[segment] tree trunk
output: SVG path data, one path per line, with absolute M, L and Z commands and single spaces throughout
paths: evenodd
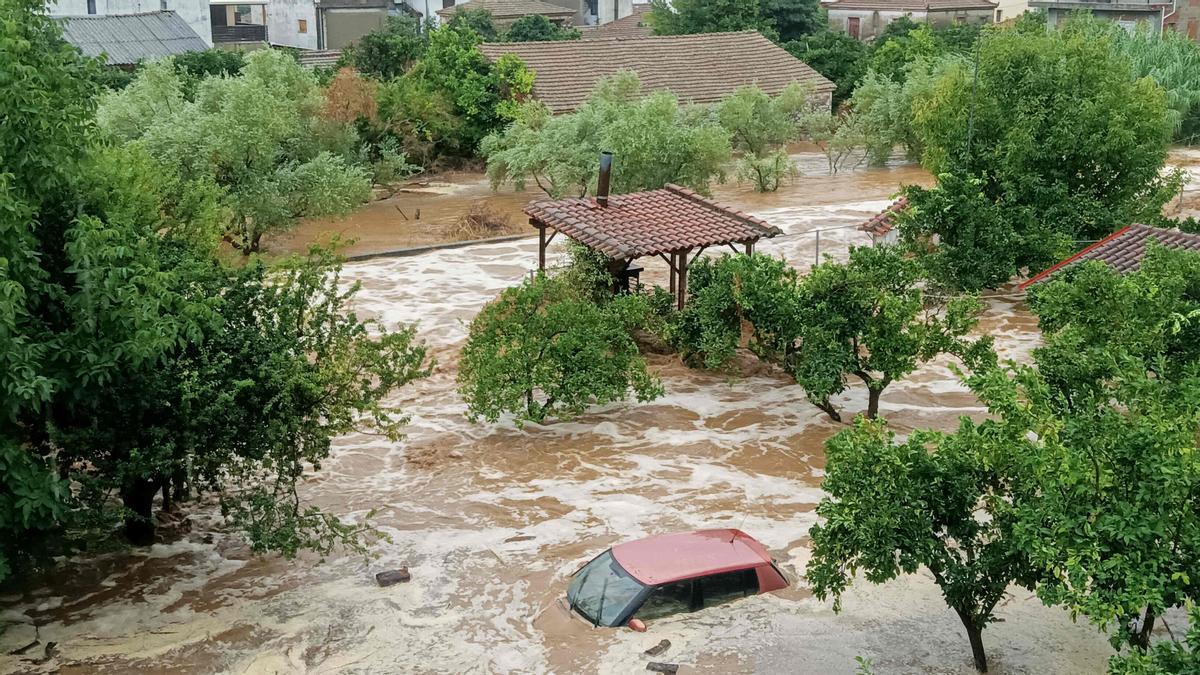
M 174 472 L 172 477 L 173 491 L 173 496 L 176 503 L 187 501 L 189 497 L 189 492 L 186 481 L 186 472 L 182 469 Z
M 976 670 L 981 673 L 988 672 L 987 660 L 982 641 L 982 626 L 978 626 L 971 616 L 962 612 L 957 612 L 966 630 L 969 640 Z
M 243 255 L 249 255 L 253 253 L 259 252 L 261 240 L 263 233 L 261 232 L 254 232 L 251 237 L 249 247 L 243 250 Z
M 826 400 L 818 402 L 814 401 L 814 405 L 827 414 L 834 422 L 843 422 L 840 414 L 834 406 L 826 399 Z
M 124 530 L 126 538 L 133 544 L 139 546 L 147 546 L 154 543 L 155 527 L 152 514 L 153 499 L 159 488 L 159 483 L 151 480 L 141 479 L 127 484 L 122 487 L 121 494 L 124 506 L 133 513 L 125 517 Z
M 873 420 L 877 418 L 882 389 L 869 388 L 868 410 L 866 414 L 868 418 Z
M 1143 621 L 1139 631 L 1132 636 L 1133 646 L 1143 652 L 1148 651 L 1150 644 L 1150 638 L 1155 624 L 1156 616 L 1152 608 L 1147 607 Z

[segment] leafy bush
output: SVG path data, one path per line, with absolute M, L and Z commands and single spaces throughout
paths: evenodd
M 825 30 L 787 42 L 782 45 L 788 52 L 836 84 L 832 102 L 835 108 L 850 97 L 867 70 L 867 46 L 861 41 L 839 31 Z
M 458 382 L 471 419 L 493 422 L 510 412 L 517 427 L 527 422 L 542 423 L 551 418 L 566 420 L 583 413 L 588 407 L 623 400 L 631 394 L 639 401 L 649 401 L 663 394 L 660 382 L 646 371 L 646 366 L 629 332 L 643 323 L 647 312 L 646 301 L 635 295 L 620 296 L 600 307 L 564 281 L 540 275 L 504 292 L 484 308 L 471 324 L 470 334 L 461 354 Z
M 701 109 L 680 106 L 675 96 L 666 91 L 643 95 L 636 74 L 626 71 L 602 80 L 586 103 L 575 113 L 552 117 L 541 103 L 533 102 L 523 105 L 517 119 L 502 132 L 489 136 L 480 148 L 488 160 L 487 172 L 494 188 L 510 183 L 520 191 L 528 179 L 553 198 L 568 194 L 583 196 L 593 189 L 598 171 L 597 159 L 601 150 L 612 151 L 615 156 L 611 190 L 616 193 L 658 188 L 674 182 L 706 193 L 711 180 L 721 178 L 731 153 L 728 134 Z
M 350 65 L 365 75 L 382 80 L 386 80 L 401 76 L 411 68 L 423 55 L 428 43 L 428 33 L 424 32 L 416 19 L 405 16 L 389 16 L 382 27 L 363 36 L 342 55 Z
M 750 181 L 758 192 L 775 192 L 784 181 L 792 179 L 799 175 L 799 171 L 785 149 L 777 149 L 762 157 L 749 152 L 738 159 L 735 174 L 739 181 Z
M 468 4 L 456 10 L 447 25 L 450 29 L 468 30 L 476 34 L 485 41 L 494 41 L 498 39 L 499 32 L 493 20 L 491 13 L 485 9 L 473 8 Z
M 580 39 L 581 34 L 578 29 L 571 27 L 563 27 L 551 21 L 548 17 L 538 14 L 522 16 L 513 23 L 503 37 L 506 42 L 557 41 Z

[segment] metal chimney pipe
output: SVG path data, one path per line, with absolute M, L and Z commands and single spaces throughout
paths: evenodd
M 596 199 L 597 204 L 603 207 L 607 207 L 609 194 L 612 163 L 613 156 L 611 152 L 605 151 L 601 153 Z

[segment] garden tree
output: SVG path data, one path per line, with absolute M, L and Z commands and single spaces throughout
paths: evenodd
M 383 83 L 378 90 L 379 125 L 387 135 L 397 139 L 403 152 L 423 166 L 430 166 L 441 156 L 456 153 L 461 146 L 460 135 L 464 122 L 445 93 L 434 89 L 432 85 L 408 74 Z
M 1189 628 L 1183 642 L 1178 642 L 1174 639 L 1157 642 L 1147 653 L 1135 650 L 1125 654 L 1111 657 L 1108 666 L 1109 675 L 1179 675 L 1200 672 L 1200 608 L 1193 604 L 1189 611 Z
M 264 234 L 289 230 L 302 217 L 346 214 L 370 197 L 370 181 L 365 171 L 346 160 L 355 150 L 337 139 L 337 134 L 325 135 L 321 111 L 325 101 L 311 73 L 277 50 L 261 50 L 250 55 L 239 77 L 204 79 L 193 100 L 177 106 L 175 102 L 182 99 L 182 83 L 165 69 L 144 83 L 140 79 L 126 89 L 106 96 L 97 117 L 102 129 L 122 139 L 138 142 L 166 170 L 186 182 L 209 182 L 220 186 L 229 215 L 228 240 L 245 255 L 259 251 Z M 143 119 L 147 103 L 164 112 L 146 124 L 125 121 Z M 349 146 L 358 145 L 351 128 Z M 159 100 L 173 102 L 167 110 Z
M 548 17 L 538 14 L 530 14 L 517 19 L 503 36 L 504 40 L 510 42 L 557 41 L 579 39 L 582 35 L 578 29 L 571 27 L 563 27 L 551 21 Z
M 699 260 L 689 273 L 690 304 L 682 310 L 668 335 L 689 363 L 718 368 L 729 362 L 739 344 L 743 320 L 751 327 L 750 349 L 762 360 L 777 364 L 804 388 L 807 399 L 836 421 L 841 421 L 840 413 L 830 399 L 845 390 L 851 377 L 861 380 L 868 389 L 867 417 L 877 417 L 881 394 L 889 385 L 913 372 L 919 365 L 944 353 L 956 356 L 972 369 L 988 368 L 994 361 L 990 337 L 968 339 L 982 305 L 975 297 L 945 298 L 925 295 L 918 286 L 921 271 L 917 263 L 892 247 L 862 247 L 852 249 L 848 263 L 826 261 L 801 278 L 784 261 L 764 256 L 727 256 L 713 261 Z
M 736 170 L 739 178 L 752 180 L 757 190 L 762 192 L 775 191 L 782 179 L 795 175 L 796 170 L 783 146 L 801 136 L 800 118 L 815 107 L 808 100 L 808 90 L 794 82 L 773 98 L 754 85 L 743 86 L 722 100 L 715 108 L 717 119 L 730 135 L 734 149 L 742 153 Z
M 913 128 L 922 142 L 922 164 L 936 176 L 953 175 L 960 177 L 947 188 L 953 194 L 939 195 L 940 188 L 912 191 L 913 216 L 900 231 L 908 243 L 926 242 L 931 236 L 959 242 L 955 249 L 939 250 L 938 256 L 959 258 L 939 265 L 943 268 L 970 268 L 968 260 L 992 255 L 994 266 L 1014 274 L 1024 266 L 1036 271 L 1066 252 L 1057 244 L 1074 239 L 1097 239 L 1126 224 L 1155 216 L 1178 187 L 1178 174 L 1160 174 L 1171 132 L 1163 91 L 1149 79 L 1134 80 L 1128 60 L 1114 50 L 1110 39 L 1067 32 L 999 31 L 980 43 L 977 83 L 972 64 L 958 60 L 941 69 L 929 92 L 913 102 Z M 947 204 L 976 206 L 978 192 L 993 205 L 1000 220 L 987 239 L 974 238 L 970 231 L 980 229 L 971 212 L 938 210 Z M 940 281 L 966 288 L 975 288 L 962 279 L 951 278 Z M 1007 241 L 1013 246 L 992 246 Z
M 832 102 L 835 109 L 850 96 L 866 72 L 867 47 L 863 42 L 843 33 L 830 30 L 824 30 L 786 42 L 782 46 L 790 53 L 836 84 Z
M 469 336 L 461 354 L 458 382 L 471 419 L 493 422 L 510 412 L 517 427 L 526 422 L 542 423 L 551 418 L 566 420 L 578 415 L 591 406 L 623 400 L 632 393 L 638 401 L 649 401 L 663 394 L 660 382 L 649 374 L 630 332 L 645 321 L 648 310 L 645 300 L 635 295 L 620 295 L 601 305 L 572 284 L 541 274 L 505 291 L 472 321 Z
M 909 15 L 905 15 L 888 22 L 880 33 L 874 39 L 872 46 L 876 48 L 880 47 L 892 40 L 904 38 L 910 33 L 920 28 L 923 24 L 915 21 Z
M 818 598 L 832 597 L 837 612 L 843 592 L 860 571 L 869 582 L 882 583 L 927 567 L 942 592 L 946 604 L 957 613 L 967 633 L 977 671 L 987 672 L 982 630 L 997 619 L 994 609 L 1012 583 L 1035 588 L 1039 575 L 1014 533 L 1016 525 L 1007 507 L 1011 480 L 994 458 L 1006 451 L 1011 439 L 993 433 L 990 422 L 976 424 L 964 416 L 956 433 L 948 434 L 918 430 L 899 443 L 884 422 L 859 419 L 853 427 L 838 434 L 826 443 L 826 475 L 821 488 L 827 493 L 816 509 L 823 522 L 811 528 L 812 556 L 804 575 Z
M 382 27 L 363 36 L 344 53 L 345 60 L 362 74 L 381 80 L 387 80 L 401 76 L 411 68 L 422 56 L 428 43 L 428 33 L 422 31 L 417 19 L 406 16 L 389 16 Z
M 760 0 L 761 14 L 770 19 L 776 31 L 779 43 L 796 40 L 828 30 L 827 20 L 817 0 Z
M 752 30 L 758 31 L 772 38 L 777 37 L 773 18 L 765 12 L 762 0 L 672 0 L 651 0 L 651 10 L 647 18 L 656 35 L 671 35 Z M 779 0 L 781 6 L 785 0 Z
M 867 142 L 860 124 L 858 115 L 852 112 L 844 115 L 831 113 L 820 109 L 814 109 L 803 116 L 800 121 L 803 138 L 817 146 L 827 159 L 828 171 L 831 175 L 846 167 L 848 163 Z M 859 156 L 857 163 L 861 163 L 866 157 Z
M 594 187 L 600 151 L 612 151 L 615 157 L 611 188 L 614 193 L 660 188 L 668 183 L 677 183 L 706 193 L 712 179 L 724 180 L 723 170 L 731 155 L 729 135 L 703 108 L 681 107 L 673 94 L 663 91 L 643 95 L 636 73 L 625 71 L 600 81 L 590 97 L 575 113 L 551 116 L 544 106 L 534 101 L 523 106 L 516 120 L 506 130 L 486 138 L 480 149 L 488 159 L 488 174 L 494 188 L 510 183 L 519 191 L 530 178 L 547 194 L 556 198 L 567 194 L 585 196 Z
M 469 30 L 480 36 L 485 41 L 496 41 L 499 36 L 499 32 L 489 11 L 485 9 L 475 9 L 468 5 L 457 10 L 448 23 L 449 28 Z
M 200 81 L 209 77 L 233 77 L 240 73 L 245 64 L 245 58 L 242 52 L 216 48 L 211 48 L 206 50 L 186 52 L 171 57 L 171 64 L 184 83 L 184 93 L 187 98 L 192 98 Z
M 525 100 L 532 90 L 533 76 L 515 55 L 506 54 L 491 65 L 476 46 L 483 40 L 479 34 L 464 23 L 452 23 L 429 33 L 429 45 L 424 56 L 408 75 L 420 83 L 420 90 L 439 92 L 452 106 L 454 115 L 461 120 L 451 151 L 463 156 L 474 154 L 480 141 L 488 134 L 501 128 L 516 115 L 518 103 Z
M 1156 620 L 1168 608 L 1196 601 L 1200 595 L 1200 514 L 1195 505 L 1200 493 L 1200 453 L 1196 445 L 1200 423 L 1200 255 L 1153 248 L 1136 272 L 1121 277 L 1099 263 L 1088 263 L 1037 289 L 1030 302 L 1042 328 L 1044 345 L 1034 351 L 1035 371 L 1027 366 L 970 380 L 971 387 L 1016 435 L 1037 438 L 1035 452 L 1014 454 L 1020 478 L 1012 506 L 1025 547 L 1049 576 L 1037 592 L 1047 604 L 1064 604 L 1102 627 L 1112 627 L 1113 640 L 1145 651 Z
M 256 549 L 292 552 L 299 546 L 353 543 L 360 529 L 298 503 L 294 486 L 327 451 L 329 439 L 361 418 L 390 433 L 399 420 L 381 403 L 390 390 L 422 371 L 423 350 L 412 342 L 411 330 L 389 333 L 357 319 L 347 306 L 353 289 L 340 288 L 335 262 L 325 253 L 269 271 L 261 262 L 227 268 L 210 254 L 216 246 L 200 219 L 205 210 L 138 146 L 99 146 L 91 140 L 95 65 L 62 41 L 59 25 L 47 18 L 40 2 L 0 0 L 0 55 L 10 77 L 0 82 L 0 149 L 8 168 L 0 195 L 0 290 L 0 576 L 61 534 L 65 527 L 102 523 L 118 495 L 128 537 L 141 543 L 153 535 L 146 494 L 169 481 L 224 491 L 228 515 L 248 532 Z
M 367 123 L 376 121 L 378 117 L 378 83 L 363 77 L 354 68 L 344 67 L 339 69 L 324 91 L 324 101 L 321 113 L 325 119 L 345 125 L 352 125 L 360 121 Z
M 919 161 L 921 154 L 921 140 L 913 126 L 913 104 L 929 96 L 940 70 L 953 60 L 932 61 L 918 60 L 908 65 L 906 77 L 901 82 L 868 70 L 847 104 L 858 123 L 867 162 L 873 166 L 883 166 L 898 146 L 904 148 L 906 156 L 912 161 Z
M 902 36 L 893 37 L 880 43 L 873 49 L 868 62 L 869 69 L 884 77 L 900 82 L 905 79 L 908 65 L 920 59 L 933 60 L 947 52 L 939 42 L 928 24 L 921 24 L 915 29 L 908 32 Z

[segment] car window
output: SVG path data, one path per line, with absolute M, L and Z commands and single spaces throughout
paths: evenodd
M 749 569 L 703 577 L 700 581 L 704 607 L 708 607 L 720 604 L 758 592 L 758 586 L 757 575 L 754 569 Z
M 691 579 L 679 582 L 664 585 L 657 588 L 634 614 L 635 618 L 646 620 L 660 619 L 674 614 L 685 613 L 699 608 L 699 596 L 694 594 L 696 590 Z
M 612 556 L 611 551 L 607 551 L 590 562 L 578 572 L 568 589 L 568 600 L 572 608 L 597 625 L 614 626 L 627 614 L 633 604 L 643 596 L 647 588 L 627 573 Z

